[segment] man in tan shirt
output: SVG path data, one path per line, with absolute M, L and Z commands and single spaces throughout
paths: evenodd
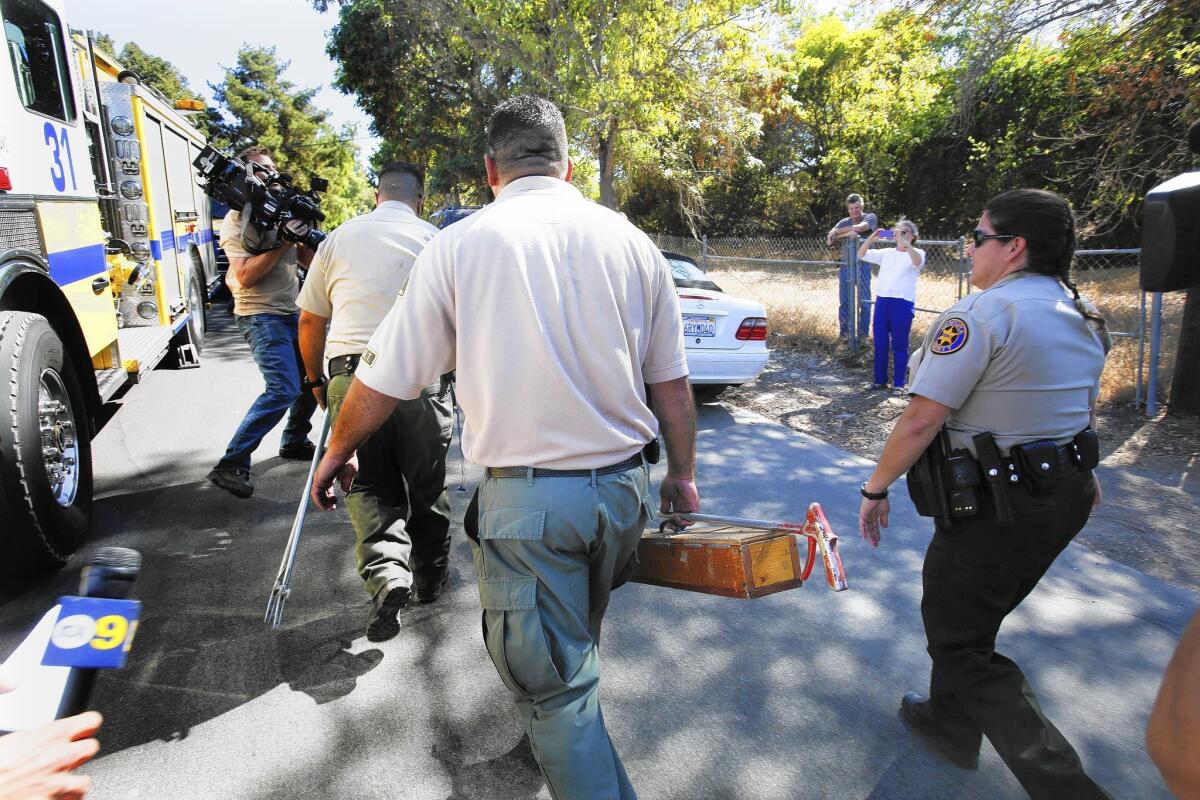
M 419 256 L 402 295 L 369 343 L 314 481 L 314 499 L 324 508 L 332 507 L 334 479 L 352 479 L 351 455 L 360 442 L 391 413 L 397 398 L 414 398 L 432 378 L 457 367 L 460 403 L 465 413 L 464 452 L 488 471 L 464 520 L 476 566 L 486 648 L 502 681 L 513 694 L 535 754 L 554 800 L 632 800 L 636 796 L 605 726 L 598 699 L 600 630 L 611 592 L 630 571 L 637 544 L 654 513 L 642 448 L 662 430 L 669 466 L 660 490 L 662 511 L 698 512 L 700 499 L 694 482 L 695 415 L 687 374 L 680 312 L 670 269 L 651 240 L 619 215 L 584 198 L 569 182 L 572 170 L 562 114 L 547 100 L 523 95 L 501 103 L 489 121 L 485 167 L 496 201 L 437 235 Z
M 447 577 L 450 505 L 445 486 L 446 460 L 452 425 L 448 381 L 438 380 L 423 389 L 417 399 L 400 401 L 391 416 L 357 451 L 359 472 L 345 502 L 356 537 L 356 565 L 374 605 L 367 627 L 368 640 L 387 640 L 399 632 L 398 612 L 414 594 L 419 603 L 435 601 Z M 439 230 L 419 217 L 423 199 L 423 176 L 413 165 L 392 161 L 379 173 L 376 209 L 342 224 L 323 242 L 309 270 L 300 298 L 300 346 L 307 373 L 306 379 L 319 403 L 326 400 L 335 422 L 368 341 L 395 301 L 418 255 Z M 327 387 L 324 369 L 327 360 L 329 369 Z
M 221 245 L 230 260 L 226 280 L 234 300 L 234 317 L 264 378 L 265 388 L 248 410 L 221 459 L 208 474 L 208 480 L 238 497 L 249 498 L 254 489 L 250 471 L 252 453 L 286 413 L 288 418 L 279 455 L 288 459 L 310 460 L 315 447 L 307 438 L 316 404 L 311 394 L 301 389 L 302 368 L 297 345 L 298 308 L 295 303 L 299 289 L 298 266 L 310 264 L 314 252 L 298 244 L 279 241 L 273 249 L 255 253 L 248 248 L 244 237 L 242 213 L 232 210 L 223 219 L 220 234 Z M 274 161 L 267 150 L 256 146 L 238 154 L 243 161 L 275 171 Z

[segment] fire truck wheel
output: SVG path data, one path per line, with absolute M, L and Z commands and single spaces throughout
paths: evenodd
M 201 282 L 197 272 L 193 270 L 188 282 L 188 289 L 187 302 L 189 314 L 188 327 L 189 338 L 197 355 L 202 351 L 207 329 L 206 311 L 204 301 L 204 295 L 201 289 Z
M 5 571 L 20 572 L 63 565 L 86 539 L 92 512 L 92 471 L 89 433 L 82 392 L 61 339 L 44 316 L 26 312 L 0 310 L 0 551 Z

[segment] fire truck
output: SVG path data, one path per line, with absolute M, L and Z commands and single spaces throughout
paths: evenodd
M 0 0 L 8 64 L 0 66 L 0 572 L 11 573 L 63 564 L 88 536 L 93 500 L 91 446 L 105 403 L 161 362 L 196 367 L 205 332 L 205 302 L 218 281 L 210 206 L 198 186 L 192 162 L 206 142 L 187 116 L 202 109 L 194 100 L 171 104 L 95 47 L 89 35 L 70 30 L 62 0 Z

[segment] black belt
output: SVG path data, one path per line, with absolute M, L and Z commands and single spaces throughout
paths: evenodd
M 500 467 L 489 467 L 485 470 L 490 477 L 519 478 L 528 477 L 532 468 L 532 477 L 590 477 L 593 473 L 600 475 L 621 472 L 643 465 L 643 456 L 640 452 L 619 463 L 604 467 L 594 469 L 565 469 L 533 468 L 522 466 Z
M 353 374 L 359 362 L 360 358 L 360 354 L 350 354 L 330 359 L 328 363 L 329 377 Z

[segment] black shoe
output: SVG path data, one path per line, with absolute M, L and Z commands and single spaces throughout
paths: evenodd
M 435 584 L 431 586 L 416 586 L 416 598 L 418 603 L 425 604 L 433 603 L 439 598 L 442 591 L 448 583 L 448 575 L 443 577 Z
M 408 587 L 398 586 L 389 590 L 374 607 L 368 622 L 366 635 L 368 640 L 372 642 L 380 642 L 385 641 L 396 636 L 400 629 L 400 624 L 398 618 L 398 612 L 408 604 L 410 591 Z
M 241 498 L 248 498 L 252 496 L 254 487 L 248 470 L 232 467 L 216 467 L 208 473 L 207 479 L 218 486 Z
M 315 453 L 315 446 L 311 441 L 305 440 L 302 444 L 282 447 L 279 451 L 279 456 L 285 459 L 296 460 L 311 461 Z
M 955 730 L 955 726 L 939 718 L 930 700 L 918 692 L 909 692 L 903 696 L 899 713 L 902 720 L 910 729 L 922 735 L 927 743 L 936 753 L 960 768 L 972 770 L 977 769 L 980 739 L 979 734 L 966 735 L 967 731 Z

